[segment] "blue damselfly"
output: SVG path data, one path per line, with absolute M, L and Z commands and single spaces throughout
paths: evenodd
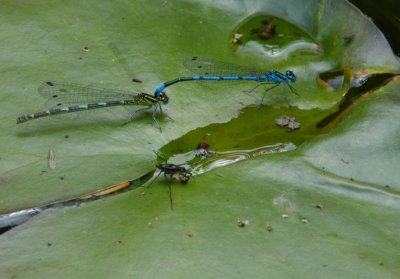
M 184 66 L 192 72 L 195 76 L 187 77 L 180 77 L 170 81 L 160 84 L 156 89 L 154 94 L 156 98 L 163 92 L 165 88 L 179 82 L 188 81 L 246 81 L 255 81 L 261 83 L 254 88 L 250 92 L 254 91 L 259 86 L 263 84 L 272 84 L 273 86 L 265 90 L 261 103 L 263 102 L 266 92 L 282 84 L 283 84 L 282 92 L 285 93 L 285 87 L 288 86 L 292 93 L 298 95 L 294 87 L 289 82 L 293 83 L 296 82 L 296 77 L 294 73 L 288 70 L 284 74 L 275 70 L 267 71 L 261 71 L 247 68 L 232 64 L 195 56 L 184 62 Z

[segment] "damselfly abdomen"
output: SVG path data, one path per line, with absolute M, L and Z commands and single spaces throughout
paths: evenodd
M 101 108 L 116 106 L 134 105 L 139 106 L 145 106 L 145 108 L 135 111 L 129 120 L 132 120 L 137 112 L 145 109 L 149 109 L 154 106 L 155 108 L 153 115 L 154 120 L 157 123 L 155 116 L 158 109 L 162 113 L 161 103 L 165 104 L 168 103 L 168 98 L 165 93 L 161 92 L 157 97 L 145 93 L 133 94 L 126 91 L 106 89 L 71 83 L 55 82 L 45 82 L 39 86 L 38 91 L 40 95 L 47 99 L 47 104 L 50 108 L 45 111 L 29 114 L 25 114 L 17 117 L 17 124 L 23 123 L 30 120 L 48 116 L 82 111 Z
M 182 77 L 160 84 L 155 91 L 155 97 L 162 93 L 165 88 L 179 82 L 188 81 L 254 81 L 260 83 L 257 87 L 263 84 L 271 84 L 273 85 L 264 92 L 276 87 L 282 84 L 283 86 L 282 92 L 285 93 L 285 87 L 288 86 L 292 93 L 298 95 L 294 87 L 289 83 L 295 83 L 297 78 L 293 72 L 288 70 L 284 74 L 275 70 L 267 71 L 261 71 L 247 68 L 237 65 L 195 56 L 184 62 L 184 66 L 190 70 L 194 76 L 188 77 Z M 254 87 L 250 92 L 254 90 Z M 263 100 L 265 96 L 265 93 L 264 94 Z

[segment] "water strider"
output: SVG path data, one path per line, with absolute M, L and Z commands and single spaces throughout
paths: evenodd
M 189 170 L 182 166 L 174 164 L 170 164 L 166 163 L 164 164 L 160 164 L 156 166 L 159 171 L 159 174 L 155 177 L 154 181 L 163 173 L 167 181 L 168 181 L 169 193 L 171 210 L 173 210 L 173 205 L 172 192 L 171 181 L 175 178 L 179 180 L 182 184 L 186 184 L 190 179 L 192 175 L 192 174 Z

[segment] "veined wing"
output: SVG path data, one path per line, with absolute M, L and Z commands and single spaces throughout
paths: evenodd
M 40 95 L 44 97 L 47 101 L 46 105 L 50 108 L 65 106 L 93 103 L 121 100 L 126 100 L 134 98 L 136 95 L 126 91 L 107 89 L 103 88 L 71 83 L 59 82 L 45 82 L 39 86 L 38 91 Z
M 252 76 L 263 75 L 266 73 L 259 70 L 251 69 L 237 65 L 196 56 L 184 61 L 183 65 L 188 69 L 195 75 L 204 76 Z

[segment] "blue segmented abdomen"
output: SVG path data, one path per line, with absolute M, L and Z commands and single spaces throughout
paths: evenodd
M 287 71 L 283 74 L 275 70 L 267 71 L 261 71 L 247 68 L 232 64 L 199 57 L 192 57 L 192 58 L 184 62 L 184 66 L 190 70 L 194 75 L 190 77 L 180 77 L 170 81 L 160 84 L 155 91 L 155 97 L 158 97 L 161 92 L 167 87 L 179 82 L 186 81 L 228 81 L 243 80 L 254 81 L 262 83 L 277 84 L 284 83 L 288 84 L 289 79 L 293 84 L 296 80 L 296 77 L 293 72 Z M 294 93 L 294 88 L 289 85 L 290 90 Z

